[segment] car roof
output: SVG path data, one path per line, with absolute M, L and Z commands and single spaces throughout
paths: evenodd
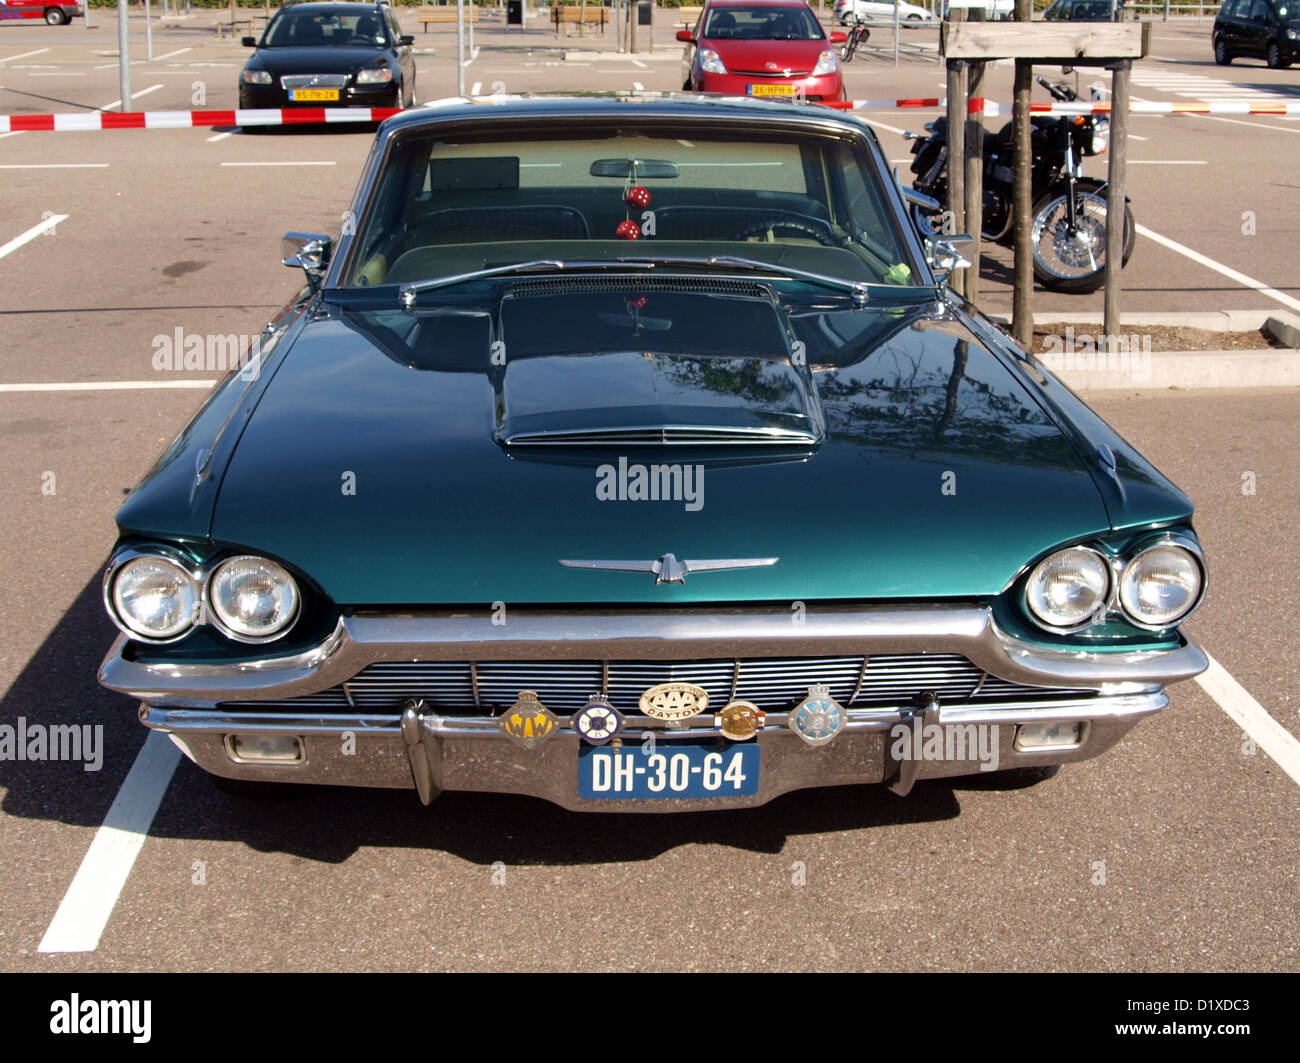
M 414 127 L 433 126 L 450 119 L 479 119 L 521 117 L 605 116 L 626 118 L 631 112 L 653 118 L 714 116 L 720 119 L 758 120 L 776 118 L 833 126 L 876 139 L 868 123 L 852 114 L 807 101 L 778 101 L 687 92 L 627 92 L 606 91 L 577 94 L 545 93 L 482 97 L 452 97 L 417 105 L 385 120 L 380 129 L 381 136 Z M 788 5 L 792 0 L 776 0 Z
M 377 0 L 328 0 L 328 2 L 312 2 L 285 4 L 280 10 L 285 11 L 291 10 L 324 11 L 332 9 L 365 9 L 372 10 L 389 5 Z
M 793 7 L 809 7 L 805 0 L 709 0 L 707 6 L 711 8 L 739 6 L 747 7 L 760 6 Z

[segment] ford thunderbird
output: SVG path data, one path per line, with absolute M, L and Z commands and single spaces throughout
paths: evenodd
M 1024 777 L 1103 753 L 1208 662 L 1179 628 L 1203 598 L 1206 576 L 1188 498 L 1043 366 L 945 286 L 960 245 L 924 227 L 924 198 L 899 185 L 866 122 L 810 103 L 641 95 L 440 101 L 393 117 L 380 127 L 339 236 L 289 233 L 283 258 L 306 280 L 124 502 L 104 580 L 104 606 L 121 632 L 100 668 L 101 683 L 139 702 L 139 717 L 212 775 L 236 781 L 412 788 L 426 804 L 444 790 L 529 794 L 578 811 L 672 811 L 755 806 L 797 789 L 878 782 L 903 795 L 919 780 L 1012 770 Z

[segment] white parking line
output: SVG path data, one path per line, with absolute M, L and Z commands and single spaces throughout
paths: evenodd
M 1138 223 L 1136 229 L 1137 233 L 1216 272 L 1246 287 L 1251 288 L 1293 310 L 1300 311 L 1300 300 L 1286 294 L 1171 239 L 1155 232 Z
M 1196 681 L 1227 715 L 1239 724 L 1242 728 L 1296 783 L 1300 784 L 1300 742 L 1261 706 L 1212 656 L 1207 671 L 1196 677 Z
M 192 47 L 184 47 L 163 55 L 154 57 L 152 61 L 156 62 L 170 58 L 176 55 L 182 54 L 193 50 Z
M 95 168 L 106 168 L 110 165 L 106 163 L 48 163 L 44 164 L 0 164 L 0 170 L 50 169 Z
M 39 953 L 94 951 L 141 848 L 179 760 L 180 752 L 162 732 L 150 731 L 37 949 Z
M 35 55 L 41 54 L 50 51 L 49 47 L 40 49 L 16 55 L 0 58 L 0 63 L 6 63 L 16 59 L 20 59 Z
M 1138 160 L 1128 159 L 1126 165 L 1207 165 L 1207 160 Z
M 282 162 L 268 161 L 248 161 L 244 162 L 221 162 L 220 165 L 224 167 L 268 167 L 291 166 L 333 166 L 337 163 L 333 161 L 286 161 Z
M 160 83 L 133 93 L 131 99 L 133 100 L 163 88 L 163 84 Z M 122 100 L 118 99 L 104 106 L 99 110 L 110 110 L 121 105 Z
M 70 72 L 33 72 L 29 75 L 33 77 L 51 76 L 55 77 L 64 76 L 87 76 L 87 72 L 83 71 L 74 71 Z
M 0 384 L 0 393 L 60 392 L 75 391 L 138 390 L 149 389 L 188 389 L 211 388 L 217 383 L 217 379 L 186 379 L 181 380 L 60 382 L 16 384 Z
M 206 138 L 207 142 L 216 142 L 231 136 L 233 132 L 227 131 L 226 132 L 218 133 L 210 137 Z
M 0 260 L 14 251 L 20 248 L 33 239 L 54 228 L 70 216 L 59 214 L 45 218 L 42 222 L 16 237 L 0 247 Z
M 1300 133 L 1300 129 L 1294 129 L 1257 122 L 1216 116 L 1197 114 L 1199 115 L 1187 115 L 1190 117 L 1242 125 L 1254 129 L 1264 129 L 1294 133 Z M 1285 120 L 1293 120 L 1288 116 L 1276 116 Z

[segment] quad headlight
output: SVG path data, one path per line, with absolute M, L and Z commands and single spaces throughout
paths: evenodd
M 1106 559 L 1096 551 L 1082 547 L 1072 547 L 1053 554 L 1046 558 L 1033 569 L 1026 584 L 1025 598 L 1029 611 L 1040 624 L 1050 629 L 1066 631 L 1076 629 L 1089 623 L 1106 607 L 1111 587 L 1111 571 Z
M 197 620 L 200 591 L 193 577 L 176 561 L 160 555 L 145 555 L 132 558 L 110 569 L 105 595 L 110 615 L 126 634 L 143 641 L 161 643 L 174 641 L 189 633 Z
M 1139 626 L 1151 628 L 1165 628 L 1185 618 L 1199 602 L 1203 586 L 1203 576 L 1200 562 L 1190 550 L 1175 543 L 1165 542 L 1148 547 L 1132 558 L 1124 568 L 1119 584 L 1119 602 L 1128 619 Z
M 226 635 L 238 641 L 263 641 L 271 639 L 286 631 L 297 616 L 300 604 L 300 595 L 295 581 L 281 565 L 267 559 L 254 556 L 240 556 L 225 561 L 214 570 L 208 582 L 208 603 L 213 619 Z

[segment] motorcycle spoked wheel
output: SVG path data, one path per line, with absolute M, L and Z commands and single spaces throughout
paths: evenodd
M 1080 293 L 1095 291 L 1105 283 L 1105 245 L 1108 210 L 1108 193 L 1101 181 L 1082 179 L 1075 182 L 1077 231 L 1073 236 L 1068 232 L 1066 188 L 1059 187 L 1045 195 L 1035 204 L 1032 231 L 1034 275 L 1045 288 L 1061 292 Z M 1124 213 L 1124 234 L 1122 266 L 1129 262 L 1135 243 L 1135 226 L 1132 213 L 1126 203 Z

